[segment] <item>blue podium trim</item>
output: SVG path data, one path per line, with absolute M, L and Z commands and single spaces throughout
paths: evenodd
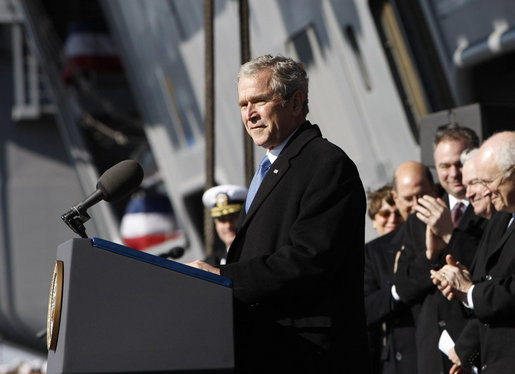
M 118 254 L 129 257 L 157 266 L 165 268 L 191 276 L 227 287 L 232 287 L 232 280 L 229 278 L 185 265 L 181 263 L 143 252 L 115 243 L 95 237 L 91 239 L 93 246 Z

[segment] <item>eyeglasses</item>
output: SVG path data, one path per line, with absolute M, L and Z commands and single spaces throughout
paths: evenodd
M 496 177 L 492 179 L 479 179 L 479 183 L 486 187 L 489 190 L 497 187 L 503 184 L 505 180 L 511 176 L 512 172 L 515 167 L 515 165 L 512 165 L 504 171 L 502 172 Z M 495 183 L 498 179 L 500 183 Z
M 401 217 L 400 211 L 396 210 L 393 213 L 392 211 L 388 210 L 380 210 L 377 214 L 383 218 L 387 219 L 392 215 L 390 214 L 394 213 L 397 218 Z
M 403 196 L 399 196 L 399 199 L 404 202 L 406 203 L 410 203 L 414 201 L 418 201 L 418 199 L 423 197 L 425 195 L 423 194 L 415 194 L 417 195 Z

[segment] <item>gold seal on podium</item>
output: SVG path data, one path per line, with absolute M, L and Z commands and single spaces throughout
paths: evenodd
M 49 296 L 47 322 L 47 346 L 48 350 L 55 350 L 57 343 L 61 313 L 62 292 L 63 284 L 63 261 L 56 261 L 52 277 Z

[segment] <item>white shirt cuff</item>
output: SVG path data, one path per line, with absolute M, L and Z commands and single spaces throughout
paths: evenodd
M 400 298 L 396 291 L 396 289 L 395 285 L 392 285 L 391 289 L 391 293 L 395 301 L 400 301 Z
M 472 295 L 473 290 L 475 286 L 476 285 L 472 285 L 467 292 L 467 303 L 464 303 L 465 306 L 470 309 L 474 309 L 474 307 Z

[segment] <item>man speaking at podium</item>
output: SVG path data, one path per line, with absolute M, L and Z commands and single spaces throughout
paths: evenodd
M 319 127 L 306 120 L 308 109 L 308 78 L 303 65 L 288 58 L 266 55 L 248 62 L 240 68 L 238 87 L 239 105 L 246 130 L 256 144 L 267 150 L 250 186 L 246 204 L 240 216 L 236 237 L 228 252 L 227 264 L 218 268 L 196 260 L 191 265 L 232 279 L 235 304 L 235 348 L 237 373 L 350 373 L 357 364 L 361 373 L 368 373 L 368 360 L 363 299 L 363 255 L 366 202 L 364 190 L 355 164 L 342 150 L 322 137 Z

